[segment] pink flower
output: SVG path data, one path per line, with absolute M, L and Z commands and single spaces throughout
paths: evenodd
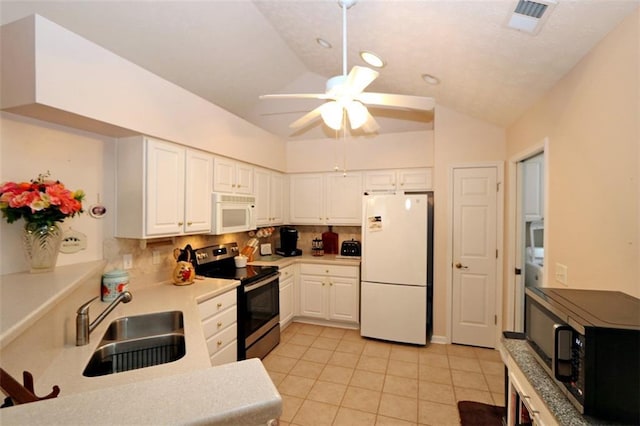
M 82 212 L 82 203 L 85 193 L 81 190 L 74 192 L 67 189 L 61 182 L 48 179 L 49 173 L 39 175 L 37 179 L 27 182 L 5 182 L 0 185 L 0 210 L 9 223 L 24 217 L 28 223 L 51 224 L 62 221 L 66 218 Z

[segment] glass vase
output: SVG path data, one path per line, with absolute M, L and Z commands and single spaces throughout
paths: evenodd
M 29 263 L 31 273 L 38 273 L 51 271 L 55 268 L 60 247 L 62 240 L 62 231 L 57 224 L 50 225 L 35 223 L 27 223 L 24 229 L 23 240 L 24 251 L 26 258 Z

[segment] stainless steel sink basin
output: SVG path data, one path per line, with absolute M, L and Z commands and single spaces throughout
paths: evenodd
M 183 333 L 183 315 L 181 311 L 167 311 L 136 316 L 125 317 L 117 319 L 111 322 L 103 337 L 103 341 L 105 340 L 116 341 L 134 339 L 171 333 Z
M 83 372 L 83 376 L 92 377 L 106 375 L 173 362 L 183 357 L 186 353 L 182 311 L 170 311 L 144 315 L 120 318 L 113 321 L 109 326 Z

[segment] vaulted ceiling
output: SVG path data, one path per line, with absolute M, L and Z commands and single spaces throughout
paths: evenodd
M 273 133 L 289 139 L 308 139 L 330 136 L 334 133 L 319 122 L 295 133 L 287 125 L 322 102 L 315 100 L 258 100 L 260 94 L 279 93 L 324 92 L 326 79 L 342 73 L 342 12 L 336 0 L 295 0 L 105 1 L 4 1 L 0 2 L 0 23 L 5 24 L 35 12 L 178 85 Z M 583 56 L 640 3 L 636 0 L 560 0 L 550 11 L 538 34 L 534 35 L 509 28 L 506 24 L 516 6 L 516 0 L 360 0 L 348 12 L 348 66 L 365 65 L 358 55 L 359 50 L 371 50 L 388 62 L 368 90 L 403 94 L 435 97 L 438 104 L 500 126 L 508 126 L 581 60 Z M 371 108 L 372 113 L 381 126 L 380 133 L 427 129 L 432 126 L 433 114 Z M 440 79 L 440 85 L 428 85 L 421 77 L 425 72 Z M 315 40 L 319 37 L 331 43 L 332 49 L 323 48 Z

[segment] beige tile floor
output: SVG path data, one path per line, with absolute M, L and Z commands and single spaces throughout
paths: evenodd
M 504 406 L 504 368 L 497 351 L 466 346 L 433 344 L 423 347 L 385 342 L 360 337 L 359 331 L 299 323 L 293 323 L 283 331 L 280 344 L 262 361 L 283 398 L 283 413 L 280 419 L 280 425 L 438 425 L 460 425 L 456 401 L 469 400 Z

